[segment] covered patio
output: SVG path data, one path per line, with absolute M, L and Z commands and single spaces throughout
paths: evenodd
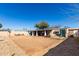
M 54 32 L 56 32 L 54 31 L 59 29 L 38 29 L 36 30 L 31 30 L 30 32 L 31 36 L 50 36 L 50 33 L 55 34 Z
M 37 31 L 31 31 L 31 35 L 34 36 L 48 36 L 51 31 L 52 30 L 37 30 L 39 31 L 35 30 Z

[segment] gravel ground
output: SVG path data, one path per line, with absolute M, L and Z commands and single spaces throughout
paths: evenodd
M 43 56 L 79 56 L 79 47 L 77 43 L 76 45 L 76 41 L 75 43 L 74 38 L 69 38 L 63 42 L 56 47 L 49 50 L 48 53 L 47 53 Z

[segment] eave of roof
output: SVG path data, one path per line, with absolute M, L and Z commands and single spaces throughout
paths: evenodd
M 60 28 L 48 28 L 44 29 L 40 29 L 30 30 L 28 31 L 39 31 L 50 30 L 58 30 Z

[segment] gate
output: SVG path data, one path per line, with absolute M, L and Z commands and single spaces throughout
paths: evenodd
M 66 30 L 64 29 L 60 29 L 60 36 L 65 37 L 66 37 Z

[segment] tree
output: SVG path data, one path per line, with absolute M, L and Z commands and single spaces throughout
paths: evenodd
M 0 22 L 0 28 L 4 27 L 3 26 Z
M 50 27 L 49 26 L 47 22 L 42 21 L 42 22 L 35 24 L 35 27 L 39 29 L 42 29 Z
M 35 27 L 38 28 L 39 28 L 39 24 L 35 24 Z

